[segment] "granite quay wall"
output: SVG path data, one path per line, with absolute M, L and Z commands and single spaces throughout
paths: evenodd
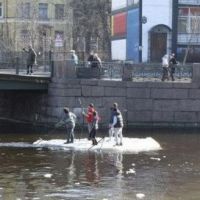
M 67 106 L 72 109 L 80 107 L 78 98 L 80 98 L 85 108 L 90 102 L 93 102 L 97 109 L 101 117 L 101 124 L 106 125 L 108 122 L 110 114 L 109 109 L 113 102 L 118 102 L 126 123 L 130 126 L 138 125 L 145 126 L 145 125 L 152 126 L 200 126 L 200 85 L 195 84 L 157 83 L 140 83 L 118 82 L 111 81 L 77 80 L 70 80 L 68 81 L 62 81 L 51 84 L 49 90 L 47 113 L 50 121 L 54 118 L 56 119 L 61 114 L 63 106 Z
M 130 127 L 143 127 L 147 126 L 154 127 L 200 127 L 200 73 L 198 73 L 200 68 L 199 64 L 195 64 L 193 71 L 192 83 L 162 82 L 142 82 L 122 81 L 118 81 L 79 79 L 74 78 L 72 79 L 66 78 L 64 73 L 59 73 L 59 76 L 54 76 L 52 82 L 49 86 L 48 97 L 47 102 L 43 110 L 46 110 L 46 116 L 43 120 L 46 122 L 55 122 L 61 114 L 64 106 L 66 106 L 73 110 L 81 107 L 79 100 L 80 99 L 85 108 L 90 102 L 93 102 L 101 117 L 100 126 L 105 127 L 108 125 L 110 113 L 110 108 L 114 101 L 118 103 L 124 117 L 125 123 Z
M 53 76 L 51 82 L 47 91 L 30 91 L 26 90 L 22 91 L 1 91 L 0 96 L 0 126 L 3 118 L 13 119 L 30 122 L 33 126 L 39 124 L 47 127 L 56 123 L 60 118 L 63 111 L 63 107 L 68 106 L 72 111 L 79 110 L 79 124 L 83 125 L 81 110 L 82 106 L 86 108 L 89 103 L 93 102 L 101 118 L 100 127 L 107 127 L 110 115 L 110 108 L 114 102 L 118 102 L 120 110 L 122 111 L 125 123 L 129 127 L 196 127 L 200 128 L 200 64 L 193 64 L 193 76 L 191 82 L 158 82 L 144 81 L 138 82 L 130 81 L 124 77 L 123 81 L 92 79 L 80 79 L 76 78 L 76 71 L 71 63 L 67 65 L 60 62 L 54 64 Z M 130 74 L 125 70 L 126 74 Z M 82 103 L 80 106 L 80 99 Z

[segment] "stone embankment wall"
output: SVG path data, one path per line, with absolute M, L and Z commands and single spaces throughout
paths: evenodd
M 80 108 L 79 98 L 80 99 L 85 108 L 90 102 L 93 102 L 101 117 L 101 125 L 105 126 L 108 125 L 110 113 L 110 108 L 113 102 L 118 102 L 120 108 L 123 114 L 125 122 L 130 126 L 141 126 L 178 127 L 195 127 L 200 126 L 200 84 L 196 82 L 194 83 L 159 82 L 141 82 L 119 81 L 92 80 L 70 79 L 65 79 L 61 78 L 53 78 L 52 82 L 49 86 L 48 99 L 48 103 L 44 105 L 47 113 L 46 118 L 50 122 L 56 121 L 61 114 L 63 106 L 67 106 L 72 110 L 75 108 Z
M 129 127 L 133 126 L 142 127 L 148 126 L 153 127 L 200 127 L 200 64 L 193 65 L 193 75 L 191 83 L 175 82 L 142 82 L 122 81 L 90 79 L 77 79 L 74 74 L 75 72 L 72 68 L 55 64 L 54 75 L 49 86 L 48 92 L 36 91 L 34 93 L 30 91 L 2 91 L 0 95 L 1 104 L 0 105 L 1 116 L 11 118 L 30 121 L 34 124 L 43 123 L 44 125 L 53 124 L 59 120 L 63 111 L 63 107 L 68 106 L 72 111 L 75 109 L 80 111 L 82 106 L 86 108 L 90 102 L 94 104 L 99 113 L 101 118 L 100 125 L 102 127 L 107 127 L 109 122 L 110 112 L 110 108 L 114 101 L 118 103 L 124 117 L 124 120 Z M 78 120 L 82 122 L 82 118 Z M 81 100 L 82 105 L 79 104 Z
M 55 63 L 54 72 L 52 82 L 49 86 L 49 89 L 46 102 L 42 108 L 41 120 L 45 122 L 56 122 L 61 115 L 64 106 L 69 107 L 72 111 L 76 108 L 86 107 L 89 103 L 93 102 L 101 117 L 100 125 L 107 126 L 109 121 L 110 113 L 110 108 L 114 101 L 118 103 L 124 117 L 124 120 L 128 126 L 136 126 L 143 127 L 147 126 L 156 127 L 200 127 L 200 64 L 193 64 L 193 75 L 191 83 L 161 82 L 143 82 L 121 81 L 114 81 L 83 79 L 76 79 L 74 68 L 68 63 L 67 67 L 61 63 Z M 132 70 L 127 68 L 126 72 L 123 76 L 123 80 L 129 80 L 130 70 Z M 81 100 L 82 105 L 79 104 Z

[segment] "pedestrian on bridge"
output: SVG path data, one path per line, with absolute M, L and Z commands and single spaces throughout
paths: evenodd
M 28 49 L 27 51 L 24 47 L 23 50 L 28 53 L 27 60 L 27 75 L 30 74 L 30 76 L 33 72 L 33 68 L 32 70 L 34 64 L 36 64 L 36 59 L 37 55 L 35 51 L 32 46 L 33 45 L 29 45 Z
M 175 55 L 173 52 L 170 56 L 169 65 L 170 73 L 170 77 L 172 80 L 172 81 L 176 80 L 174 79 L 175 69 L 177 67 L 175 67 L 178 63 L 175 57 Z
M 70 50 L 72 63 L 76 66 L 77 64 L 78 66 L 78 57 L 75 51 L 76 50 Z
M 169 79 L 169 57 L 166 53 L 162 58 L 162 64 L 163 72 L 161 80 L 164 81 L 167 79 L 168 81 Z

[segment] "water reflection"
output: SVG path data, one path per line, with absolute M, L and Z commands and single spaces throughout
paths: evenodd
M 71 200 L 83 200 L 87 199 L 98 200 L 106 199 L 111 200 L 136 200 L 141 195 L 145 195 L 143 200 L 186 200 L 191 199 L 198 200 L 200 195 L 199 189 L 200 181 L 200 164 L 199 160 L 200 154 L 199 148 L 200 142 L 200 135 L 171 135 L 161 134 L 154 138 L 164 147 L 162 151 L 134 154 L 129 154 L 115 153 L 98 151 L 94 152 L 80 152 L 68 150 L 56 150 L 41 148 L 34 149 L 32 148 L 0 148 L 0 199 L 7 200 L 13 199 L 30 200 L 36 199 Z M 9 136 L 12 142 L 18 139 L 13 139 Z M 25 137 L 24 141 L 27 141 Z
M 99 182 L 100 180 L 99 169 L 97 157 L 96 153 L 89 152 L 85 157 L 84 167 L 85 169 L 85 175 L 87 182 L 91 184 L 95 184 Z

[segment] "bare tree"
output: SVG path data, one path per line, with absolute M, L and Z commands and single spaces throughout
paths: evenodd
M 74 0 L 72 5 L 74 10 L 74 24 L 73 31 L 74 45 L 75 49 L 78 46 L 79 38 L 84 38 L 85 42 L 85 51 L 87 55 L 91 50 L 95 50 L 99 52 L 104 59 L 109 59 L 110 57 L 110 31 L 111 33 L 110 27 L 111 19 L 110 21 L 111 7 L 111 0 Z M 90 45 L 95 41 L 96 43 L 96 50 L 93 45 Z

